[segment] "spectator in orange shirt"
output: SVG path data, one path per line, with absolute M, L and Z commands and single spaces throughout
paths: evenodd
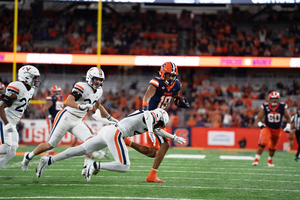
M 240 89 L 237 84 L 236 84 L 234 88 L 233 92 L 237 92 L 241 90 Z
M 289 95 L 285 102 L 288 106 L 288 107 L 292 107 L 293 105 L 293 101 Z
M 216 110 L 212 117 L 212 127 L 215 128 L 219 128 L 221 126 L 222 118 L 222 117 L 219 110 Z
M 255 99 L 259 99 L 259 94 L 258 96 L 257 92 L 253 92 L 250 96 L 250 99 L 253 99 L 251 100 Z
M 189 117 L 187 124 L 189 127 L 194 127 L 196 123 L 196 119 L 194 115 L 195 114 L 191 114 Z
M 250 97 L 251 96 L 246 96 L 248 97 L 244 99 L 244 105 L 250 107 L 252 107 L 252 101 Z

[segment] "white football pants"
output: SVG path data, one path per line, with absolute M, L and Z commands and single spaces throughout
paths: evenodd
M 102 149 L 108 147 L 115 160 L 112 162 L 100 163 L 100 169 L 108 170 L 111 171 L 126 172 L 129 170 L 130 162 L 128 152 L 128 150 L 122 137 L 123 134 L 113 125 L 103 127 L 97 135 L 81 144 L 80 146 L 68 148 L 68 149 L 53 157 L 54 162 L 65 159 L 75 156 L 80 156 L 85 154 L 87 155 L 91 153 Z

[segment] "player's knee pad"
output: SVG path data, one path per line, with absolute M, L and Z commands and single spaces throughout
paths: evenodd
M 125 165 L 122 164 L 121 168 L 120 166 L 120 172 L 125 172 L 129 171 L 130 166 L 129 165 Z
M 276 150 L 277 149 L 273 149 L 269 148 L 269 152 L 273 152 L 273 154 Z
M 15 155 L 16 153 L 16 151 L 18 147 L 18 145 L 12 145 L 9 149 L 6 155 L 8 160 L 12 159 Z
M 5 144 L 0 145 L 0 154 L 3 155 L 8 154 L 11 150 L 11 146 L 7 145 L 9 144 L 3 143 Z
M 259 144 L 258 146 L 259 150 L 263 150 L 265 147 L 265 145 Z

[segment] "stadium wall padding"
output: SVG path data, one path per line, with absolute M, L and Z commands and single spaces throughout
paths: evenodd
M 178 136 L 183 137 L 187 140 L 186 144 L 181 145 L 174 142 L 170 142 L 171 146 L 178 147 L 189 147 L 212 148 L 240 148 L 239 141 L 244 138 L 246 139 L 246 149 L 256 149 L 257 147 L 261 129 L 255 128 L 219 128 L 197 127 L 167 127 L 167 131 Z M 24 127 L 20 134 L 20 143 L 27 145 L 37 145 L 48 140 L 49 134 L 47 129 L 47 125 L 45 120 L 37 120 L 21 119 L 21 121 L 24 125 Z M 85 123 L 91 127 L 95 134 L 99 132 L 99 131 L 103 126 L 102 124 L 95 121 L 90 120 L 86 120 Z M 280 139 L 277 146 L 277 150 L 283 150 L 283 146 L 285 142 L 288 142 L 288 134 L 282 131 Z M 74 137 L 71 133 L 67 133 L 63 138 L 59 145 L 70 145 Z M 129 138 L 138 143 L 146 145 L 146 134 L 142 134 Z M 298 146 L 295 139 L 294 141 L 293 150 L 296 150 Z M 80 144 L 83 143 L 79 141 L 76 143 Z M 264 149 L 267 150 L 268 146 Z

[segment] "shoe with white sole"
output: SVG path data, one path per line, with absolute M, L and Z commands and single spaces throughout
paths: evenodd
M 26 152 L 24 155 L 24 157 L 21 165 L 22 167 L 22 169 L 25 173 L 28 169 L 28 165 L 31 159 L 29 159 L 29 153 L 31 152 Z
M 86 181 L 89 182 L 91 181 L 91 176 L 94 175 L 95 175 L 101 170 L 99 169 L 98 170 L 97 163 L 91 160 L 89 160 L 87 161 L 86 170 Z M 100 169 L 100 161 L 99 163 L 99 167 Z
M 42 173 L 46 168 L 47 167 L 52 164 L 51 156 L 47 157 L 48 156 L 42 156 L 40 160 L 40 162 L 37 168 L 36 169 L 36 175 L 39 179 L 41 177 Z
M 273 161 L 272 160 L 268 160 L 268 167 L 274 167 Z

